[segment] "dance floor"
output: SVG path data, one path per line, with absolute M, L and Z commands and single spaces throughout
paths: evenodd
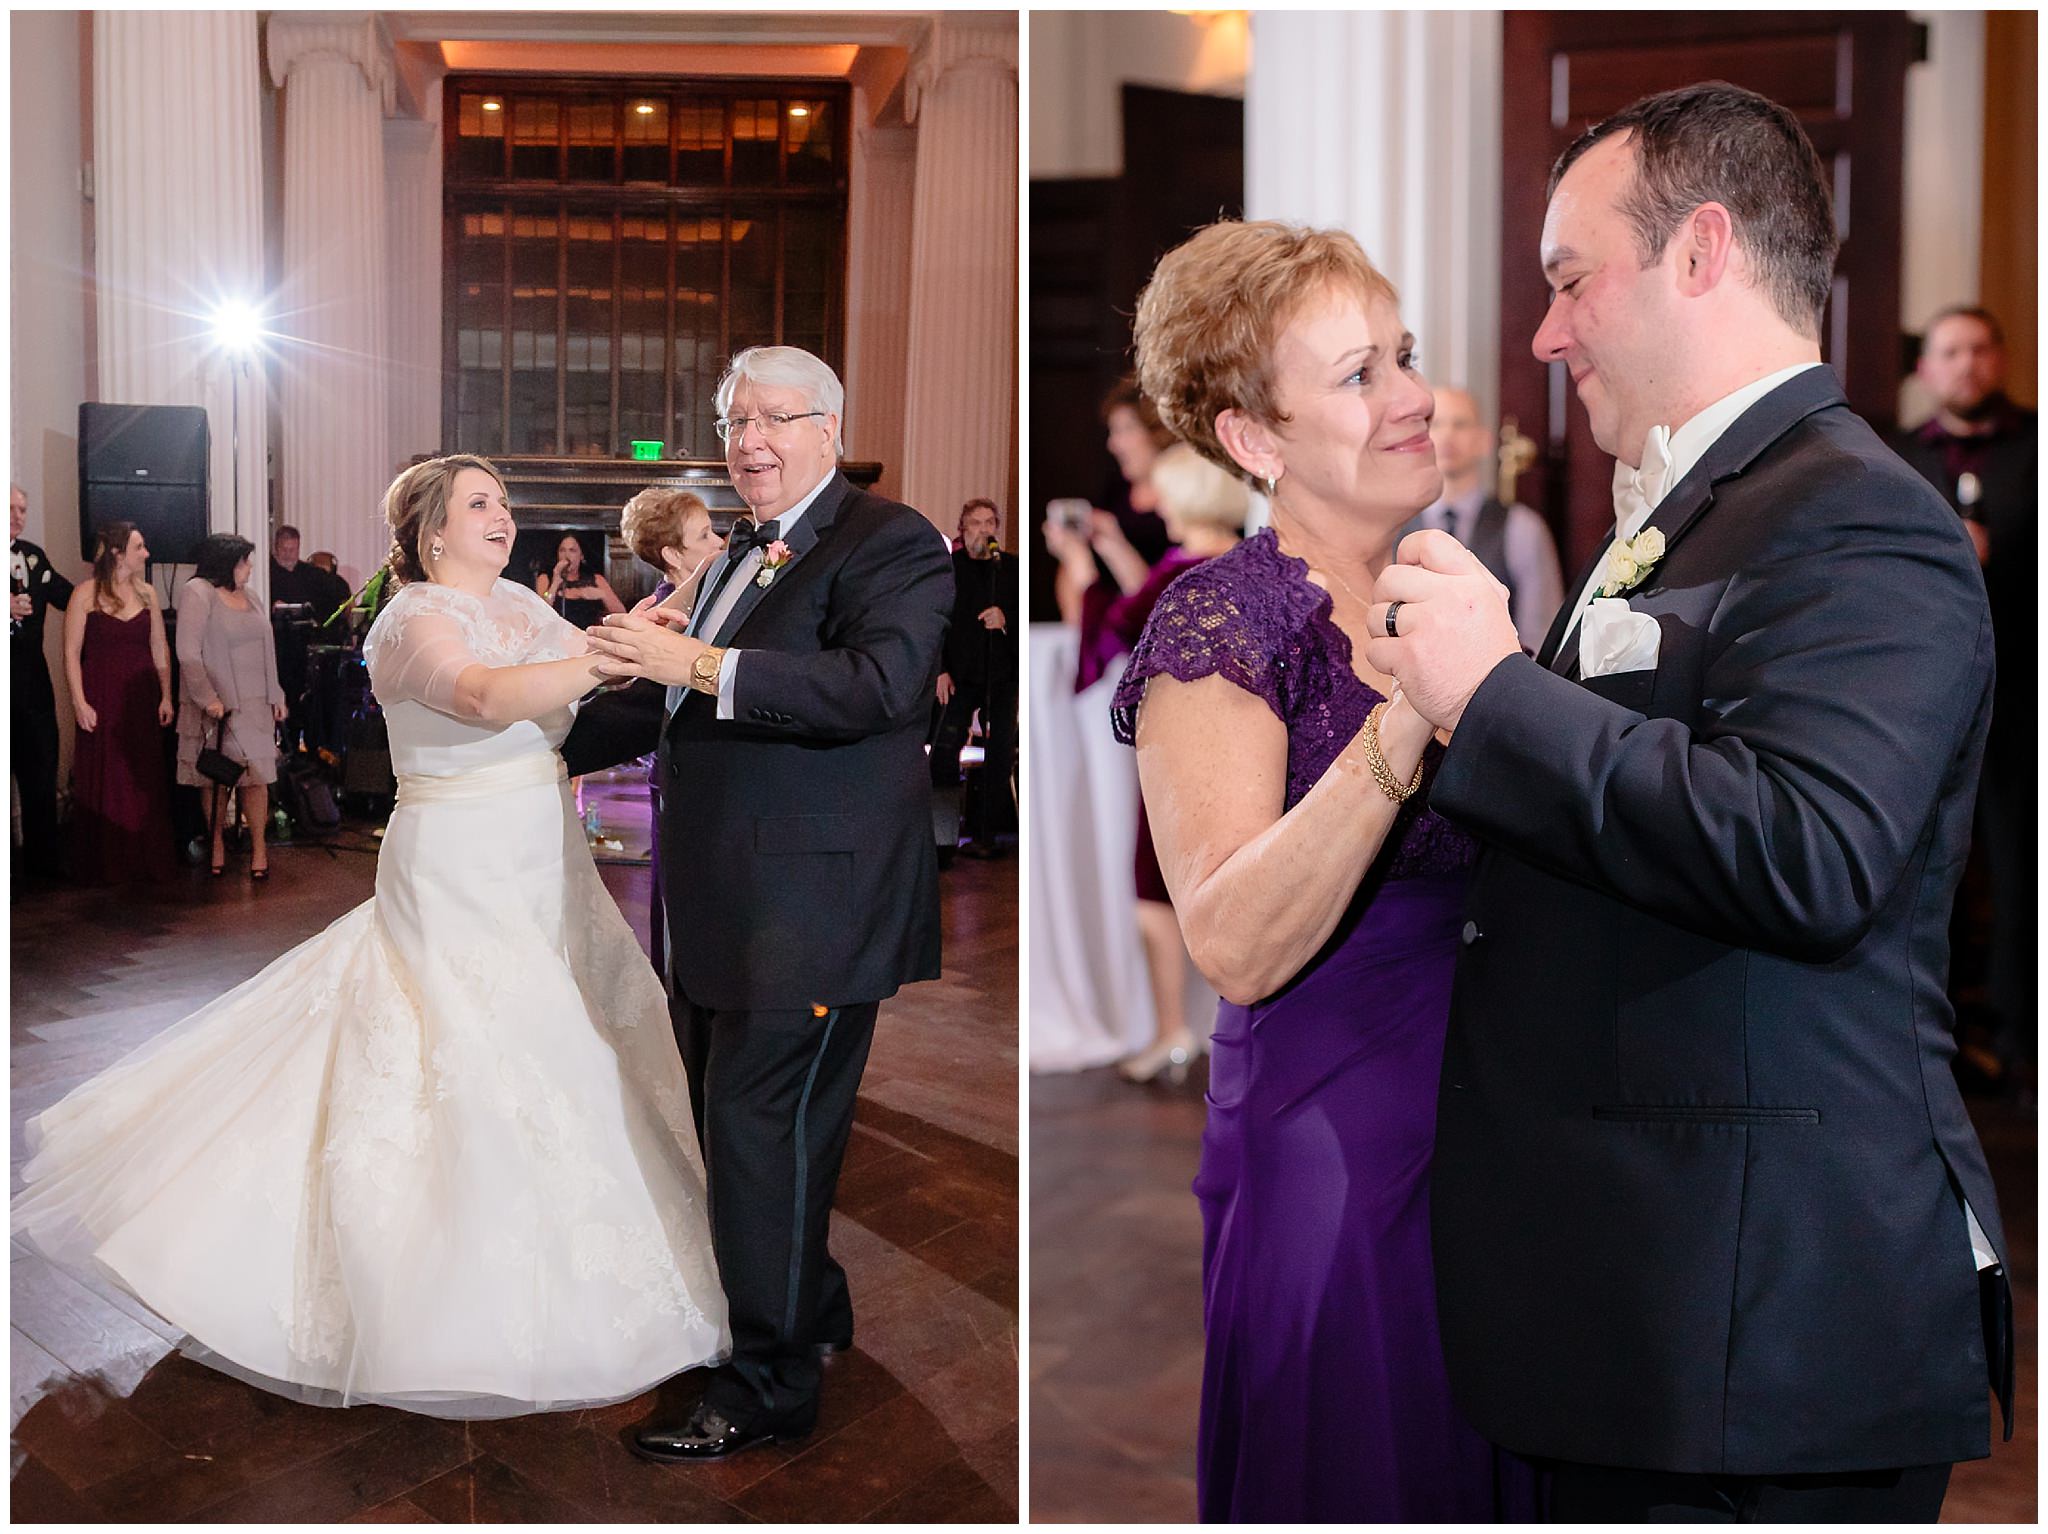
M 1195 1518 L 1195 1430 L 1201 1373 L 1200 1220 L 1190 1189 L 1203 1121 L 1199 1070 L 1186 1088 L 1132 1088 L 1107 1069 L 1074 1075 L 1034 1077 L 1031 1083 L 1032 1186 L 1031 1519 L 1042 1522 L 1179 1522 Z M 1943 1512 L 1943 1522 L 2035 1523 L 2037 1447 L 2037 1172 L 2035 1119 L 1998 1103 L 1974 1099 L 1969 1104 L 1994 1172 L 2013 1255 L 2019 1356 L 2015 1440 L 1996 1444 L 1991 1459 L 1957 1465 Z
M 657 1393 L 605 1410 L 462 1424 L 372 1407 L 331 1410 L 290 1403 L 193 1364 L 174 1351 L 172 1331 L 127 1298 L 59 1272 L 17 1243 L 11 1250 L 13 1521 L 894 1521 L 1015 1522 L 1018 1509 L 1016 863 L 957 863 L 942 876 L 947 978 L 911 988 L 883 1006 L 833 1220 L 832 1245 L 848 1271 L 856 1307 L 856 1348 L 828 1365 L 818 1428 L 808 1439 L 693 1468 L 652 1466 L 630 1455 L 622 1434 L 656 1409 Z M 237 865 L 219 882 L 194 869 L 163 890 L 129 895 L 73 890 L 27 896 L 12 907 L 12 1186 L 18 1187 L 25 1119 L 178 1017 L 230 988 L 370 894 L 374 844 L 358 827 L 345 841 L 356 850 L 274 849 L 270 884 L 256 889 Z M 614 863 L 603 877 L 645 940 L 646 871 Z M 688 1375 L 659 1392 L 670 1411 L 686 1409 L 696 1387 Z

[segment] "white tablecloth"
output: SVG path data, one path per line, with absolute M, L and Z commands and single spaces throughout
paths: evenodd
M 1079 636 L 1061 623 L 1031 626 L 1025 784 L 1030 816 L 1028 1059 L 1033 1072 L 1072 1071 L 1109 1064 L 1150 1044 L 1154 1034 L 1151 994 L 1135 914 L 1133 859 L 1137 822 L 1138 786 L 1134 752 L 1115 741 L 1109 718 L 1110 699 L 1122 670 L 1121 662 L 1083 694 L 1073 692 Z M 1196 1037 L 1207 1037 L 1217 998 L 1190 964 L 1187 1009 Z

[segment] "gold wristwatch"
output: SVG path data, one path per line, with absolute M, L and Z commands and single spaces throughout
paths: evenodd
M 717 695 L 720 668 L 726 649 L 717 647 L 708 647 L 701 652 L 692 665 L 689 685 L 696 690 L 713 696 Z

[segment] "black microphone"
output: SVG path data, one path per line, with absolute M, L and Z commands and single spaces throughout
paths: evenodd
M 986 556 L 993 560 L 999 560 L 1001 556 L 1001 550 L 999 540 L 992 536 L 987 541 L 985 548 Z

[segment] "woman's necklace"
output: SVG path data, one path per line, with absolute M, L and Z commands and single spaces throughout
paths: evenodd
M 1335 580 L 1338 584 L 1359 608 L 1364 609 L 1371 605 L 1358 594 L 1334 567 L 1325 568 L 1310 560 L 1303 557 L 1303 563 L 1307 565 L 1311 574 Z M 1303 556 L 1294 555 L 1282 544 L 1282 552 L 1299 559 Z

